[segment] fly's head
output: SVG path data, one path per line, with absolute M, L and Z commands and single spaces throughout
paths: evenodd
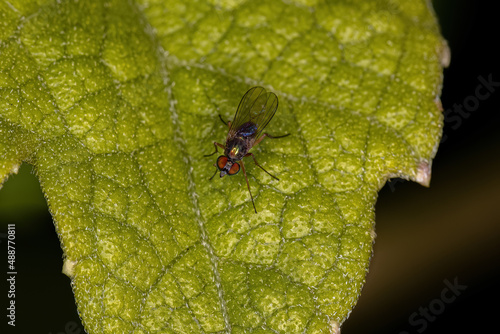
M 217 167 L 220 172 L 220 176 L 221 178 L 226 175 L 226 174 L 231 176 L 237 174 L 240 170 L 240 166 L 237 162 L 233 161 L 226 156 L 222 155 L 217 158 L 217 160 L 215 166 Z

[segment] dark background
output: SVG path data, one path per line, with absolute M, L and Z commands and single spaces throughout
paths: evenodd
M 342 334 L 375 333 L 468 333 L 497 331 L 500 268 L 500 136 L 499 125 L 500 87 L 472 111 L 460 115 L 452 110 L 454 105 L 462 105 L 474 96 L 481 76 L 486 79 L 491 75 L 494 82 L 500 82 L 498 42 L 498 13 L 489 0 L 468 1 L 434 0 L 434 6 L 440 22 L 443 36 L 448 40 L 452 53 L 450 68 L 445 70 L 442 100 L 446 115 L 443 141 L 433 163 L 431 188 L 425 188 L 417 184 L 396 179 L 382 189 L 376 207 L 376 227 L 377 237 L 369 273 L 360 300 L 342 329 Z M 83 333 L 71 289 L 69 278 L 62 274 L 62 253 L 55 230 L 37 181 L 29 165 L 23 165 L 20 174 L 11 177 L 0 192 L 0 233 L 6 233 L 6 223 L 16 223 L 16 262 L 18 274 L 16 281 L 16 334 L 35 330 L 39 333 Z M 450 303 L 440 302 L 446 280 L 467 287 Z M 432 305 L 437 315 L 430 314 L 429 320 L 418 313 Z M 7 290 L 2 287 L 0 306 L 2 310 L 6 309 L 4 294 Z M 418 324 L 410 323 L 409 317 L 416 312 Z M 2 311 L 1 329 L 6 320 Z M 77 330 L 68 330 L 73 324 Z M 6 245 L 2 237 L 2 249 Z

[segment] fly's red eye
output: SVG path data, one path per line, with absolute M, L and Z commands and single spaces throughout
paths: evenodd
M 233 175 L 237 174 L 240 170 L 240 166 L 239 164 L 235 162 L 231 167 L 228 173 L 229 175 Z
M 219 170 L 222 170 L 225 166 L 227 162 L 228 158 L 225 156 L 219 156 L 217 160 L 217 166 Z

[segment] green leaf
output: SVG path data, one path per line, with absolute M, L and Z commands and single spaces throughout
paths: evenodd
M 11 1 L 0 2 L 0 179 L 5 180 L 24 160 L 34 165 L 48 202 L 65 255 L 64 271 L 71 279 L 79 311 L 88 333 L 335 333 L 355 304 L 365 279 L 374 240 L 374 206 L 378 191 L 388 178 L 398 176 L 429 185 L 430 167 L 441 135 L 442 117 L 438 104 L 446 48 L 427 0 L 397 1 L 178 1 Z M 266 140 L 252 150 L 262 166 L 281 179 L 274 180 L 248 160 L 246 167 L 258 214 L 254 213 L 243 175 L 209 181 L 215 159 L 202 156 L 213 151 L 213 141 L 223 142 L 228 128 L 217 118 L 217 114 L 230 121 L 245 90 L 259 84 L 278 94 L 280 106 L 267 131 L 275 135 L 291 133 L 287 138 Z

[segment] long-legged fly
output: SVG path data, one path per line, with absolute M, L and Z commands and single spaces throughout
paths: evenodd
M 255 213 L 257 212 L 251 192 L 244 164 L 242 158 L 251 156 L 257 166 L 263 170 L 269 175 L 277 180 L 280 180 L 268 172 L 258 163 L 253 153 L 248 152 L 252 147 L 258 144 L 266 137 L 273 138 L 281 138 L 290 135 L 274 136 L 262 132 L 274 115 L 278 107 L 278 98 L 274 93 L 268 92 L 262 87 L 254 87 L 247 91 L 240 102 L 233 120 L 226 123 L 219 114 L 220 119 L 229 127 L 225 145 L 214 142 L 215 152 L 204 156 L 210 156 L 218 152 L 217 146 L 224 150 L 224 154 L 218 157 L 214 166 L 217 168 L 210 180 L 220 171 L 220 177 L 227 175 L 236 175 L 242 168 L 251 198 Z

